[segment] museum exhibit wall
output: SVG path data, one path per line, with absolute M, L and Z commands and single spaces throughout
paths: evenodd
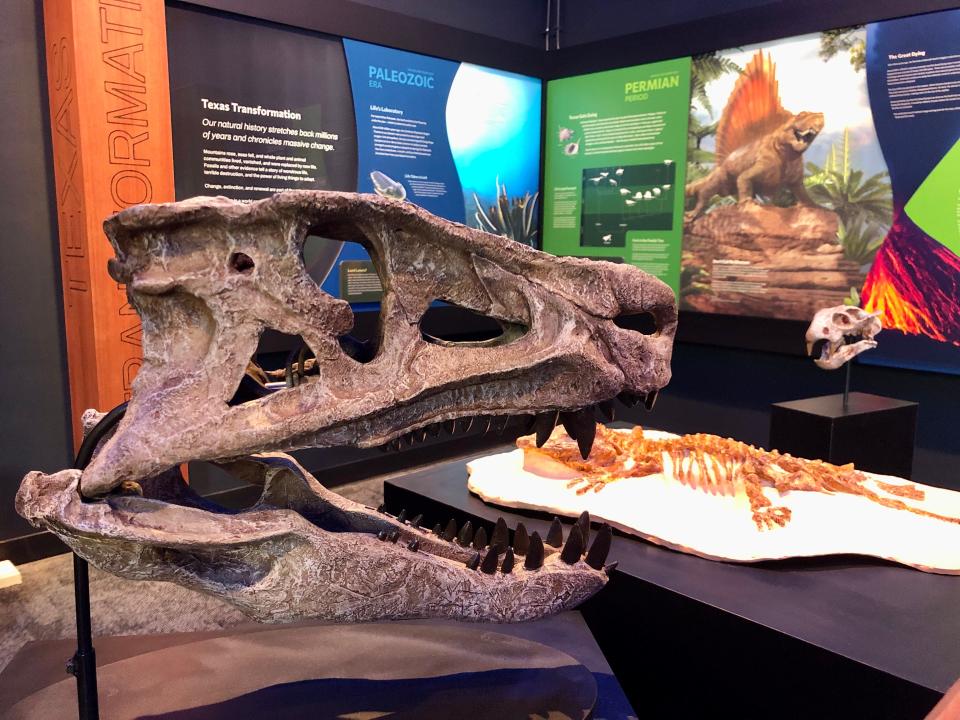
M 16 137 L 0 154 L 0 197 L 5 225 L 4 263 L 0 263 L 0 330 L 6 374 L 0 401 L 7 411 L 0 427 L 0 449 L 3 453 L 0 477 L 0 559 L 24 550 L 25 544 L 5 542 L 32 532 L 13 512 L 13 496 L 26 469 L 50 470 L 68 465 L 72 450 L 52 172 L 40 0 L 5 4 L 0 11 L 0 49 L 7 66 L 20 69 L 3 77 L 7 110 L 2 117 L 6 138 Z M 775 329 L 740 319 L 733 335 L 721 331 L 711 338 L 709 329 L 724 328 L 729 319 L 698 314 L 685 318 L 697 332 L 682 333 L 674 355 L 674 377 L 652 413 L 622 410 L 620 417 L 677 432 L 712 432 L 759 444 L 767 443 L 770 403 L 835 392 L 841 388 L 842 376 L 821 371 L 798 353 L 777 351 L 782 344 L 768 343 L 765 350 L 743 350 L 741 339 L 760 347 L 774 335 L 802 334 L 801 326 Z M 620 2 L 616 24 L 585 24 L 579 37 L 576 13 L 585 11 L 566 2 L 565 30 L 573 47 L 526 62 L 537 43 L 514 30 L 499 40 L 482 40 L 481 32 L 494 36 L 502 25 L 516 26 L 541 18 L 542 3 L 520 3 L 512 16 L 504 3 L 481 24 L 473 4 L 446 4 L 442 14 L 421 3 L 373 2 L 357 11 L 358 3 L 330 4 L 347 8 L 339 32 L 368 13 L 379 20 L 398 15 L 385 8 L 414 16 L 393 23 L 407 50 L 430 52 L 417 34 L 418 22 L 447 23 L 460 27 L 437 38 L 435 54 L 483 64 L 483 44 L 502 50 L 505 68 L 537 77 L 554 78 L 673 58 L 695 51 L 711 50 L 708 21 L 670 15 L 669 23 L 691 22 L 698 32 L 687 34 L 659 32 L 596 41 L 608 33 L 652 27 L 642 10 Z M 955 471 L 960 439 L 952 429 L 956 418 L 955 398 L 960 396 L 960 376 L 857 364 L 854 374 L 854 389 L 920 402 L 914 477 L 924 483 L 960 487 Z M 310 451 L 306 464 L 332 486 L 352 479 L 386 463 L 380 452 L 345 449 Z M 764 24 L 750 40 L 763 40 L 781 17 L 792 23 L 796 10 L 785 3 L 739 3 L 734 13 L 760 13 Z M 320 14 L 304 10 L 309 5 L 294 0 L 270 4 L 276 20 L 297 18 L 304 27 L 335 32 Z M 470 445 L 460 441 L 426 450 L 406 450 L 388 462 L 414 464 Z M 844 3 L 844 12 L 876 17 L 876 3 Z M 917 11 L 916 3 L 884 2 L 885 16 Z M 225 490 L 231 487 L 199 473 L 195 479 L 201 491 Z M 245 0 L 212 0 L 200 3 L 216 10 L 244 8 Z M 378 24 L 369 40 L 387 44 L 390 30 Z M 618 50 L 616 62 L 603 52 L 605 44 Z M 662 50 L 665 35 L 673 42 L 673 53 Z M 822 28 L 822 23 L 800 29 L 805 32 Z M 193 5 L 170 3 L 180 11 Z M 781 30 L 777 36 L 798 34 Z
M 0 148 L 0 215 L 3 221 L 2 239 L 3 255 L 0 268 L 0 360 L 4 369 L 0 392 L 0 404 L 5 410 L 0 418 L 0 549 L 4 540 L 35 532 L 14 510 L 13 499 L 23 474 L 30 466 L 51 470 L 70 465 L 72 453 L 58 246 L 43 48 L 42 8 L 39 2 L 7 2 L 0 4 L 0 59 L 7 70 L 0 75 L 0 95 L 3 99 L 0 128 L 4 139 Z

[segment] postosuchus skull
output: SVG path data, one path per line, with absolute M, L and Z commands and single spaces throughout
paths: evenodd
M 860 353 L 876 347 L 877 343 L 873 338 L 883 329 L 879 317 L 856 307 L 842 305 L 819 310 L 814 316 L 806 332 L 807 355 L 816 354 L 819 346 L 819 355 L 815 357 L 815 364 L 824 369 L 837 369 Z
M 49 528 L 92 562 L 124 575 L 174 580 L 227 598 L 264 620 L 309 616 L 344 620 L 445 615 L 478 619 L 524 620 L 575 605 L 603 586 L 605 573 L 571 554 L 546 550 L 547 559 L 511 571 L 479 572 L 472 550 L 335 496 L 284 455 L 251 455 L 314 446 L 379 446 L 407 433 L 474 416 L 525 415 L 548 435 L 559 418 L 589 450 L 593 429 L 592 405 L 618 397 L 651 399 L 667 381 L 677 312 L 672 291 L 660 281 L 631 266 L 549 256 L 508 240 L 444 221 L 412 205 L 370 195 L 291 191 L 248 205 L 217 197 L 129 208 L 108 219 L 104 226 L 117 254 L 109 269 L 143 319 L 143 360 L 124 419 L 84 472 L 27 475 L 18 495 L 18 510 L 35 524 Z M 366 363 L 351 358 L 339 340 L 354 323 L 349 305 L 322 292 L 307 274 L 300 254 L 307 235 L 360 241 L 370 253 L 385 287 L 376 355 Z M 228 405 L 266 327 L 302 337 L 316 356 L 315 372 L 301 384 L 243 404 Z M 264 488 L 260 503 L 242 514 L 227 514 L 189 493 L 174 468 L 190 460 L 215 460 Z M 499 320 L 506 332 L 481 344 L 434 341 L 420 333 L 420 320 L 433 300 L 443 300 Z M 651 315 L 657 329 L 649 335 L 617 326 L 619 317 L 645 313 Z M 117 491 L 123 483 L 140 483 L 145 497 L 128 497 Z

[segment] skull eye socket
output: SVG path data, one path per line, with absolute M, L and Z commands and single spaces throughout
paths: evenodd
M 522 324 L 505 321 L 490 317 L 476 311 L 443 301 L 439 301 L 427 309 L 420 321 L 421 338 L 428 343 L 444 346 L 471 347 L 501 347 L 510 343 L 526 334 L 528 328 Z
M 852 319 L 848 315 L 844 313 L 835 313 L 833 317 L 834 324 L 843 325 L 849 325 L 852 323 Z
M 649 336 L 655 336 L 659 334 L 660 328 L 653 314 L 649 312 L 640 312 L 638 313 L 625 313 L 620 315 L 613 319 L 614 324 L 621 329 L 633 331 Z

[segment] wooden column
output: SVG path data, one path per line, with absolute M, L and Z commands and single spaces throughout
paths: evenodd
M 106 267 L 113 252 L 101 228 L 104 218 L 132 204 L 174 200 L 170 107 L 164 0 L 44 0 L 44 23 L 61 256 L 70 387 L 75 443 L 79 437 L 79 416 L 87 407 L 106 411 L 128 398 L 133 380 L 141 363 L 139 318 L 126 299 L 125 290 L 108 276 Z

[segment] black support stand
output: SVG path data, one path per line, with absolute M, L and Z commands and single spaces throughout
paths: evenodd
M 774 404 L 771 409 L 770 447 L 800 457 L 825 460 L 838 465 L 853 462 L 858 469 L 910 479 L 912 471 L 915 432 L 918 409 L 917 403 L 857 392 L 839 394 Z
M 88 564 L 86 560 L 74 553 L 73 557 L 75 596 L 75 607 L 77 634 L 77 650 L 66 665 L 67 672 L 75 676 L 77 681 L 77 695 L 79 716 L 80 720 L 99 720 L 99 715 L 96 659 L 92 636 Z M 119 422 L 126 410 L 126 402 L 110 411 L 85 437 L 77 454 L 74 465 L 75 469 L 84 470 L 91 460 L 96 449 Z
M 80 720 L 99 720 L 98 696 L 95 652 L 92 639 L 88 569 L 87 561 L 74 553 L 73 557 L 77 634 L 78 648 L 67 664 L 67 671 L 76 677 L 79 715 Z

